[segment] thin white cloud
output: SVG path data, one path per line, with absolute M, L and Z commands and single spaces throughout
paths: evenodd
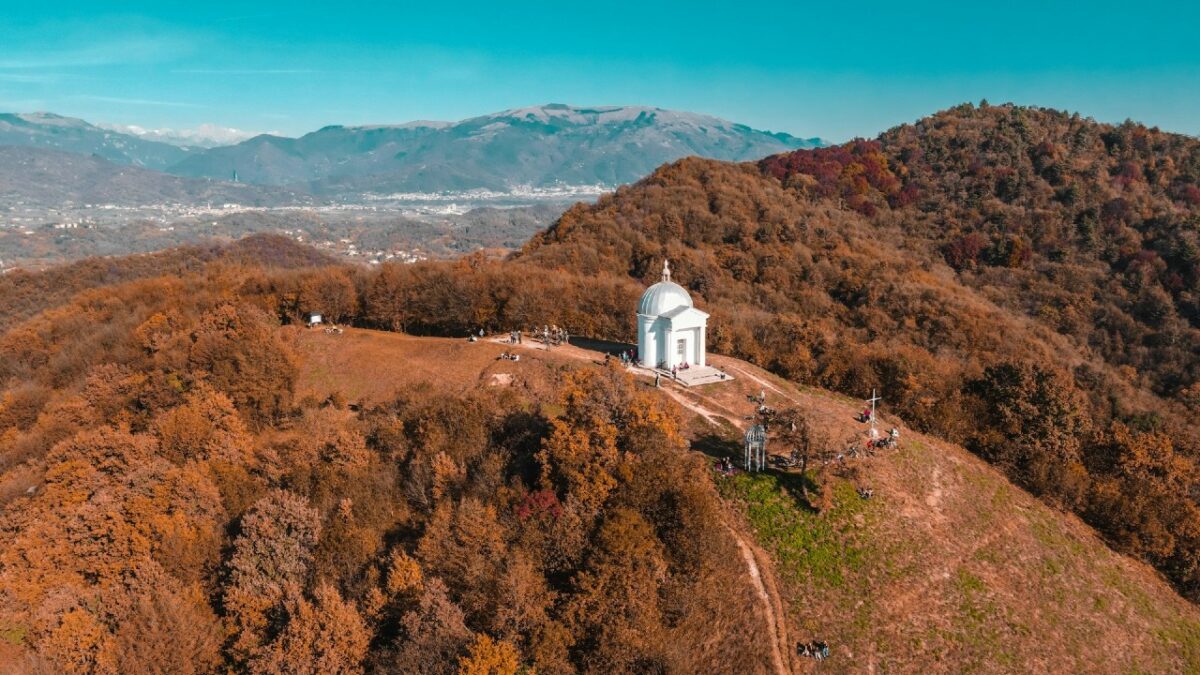
M 133 98 L 93 95 L 77 95 L 72 97 L 83 100 L 130 105 L 187 108 L 201 108 L 205 106 L 194 103 L 153 99 Z
M 62 79 L 62 75 L 58 73 L 22 73 L 0 72 L 0 82 L 4 82 L 18 84 L 50 84 L 58 82 Z
M 193 53 L 197 47 L 197 36 L 156 24 L 128 19 L 115 20 L 71 22 L 64 24 L 46 24 L 36 29 L 10 36 L 0 60 L 0 69 L 13 71 L 97 67 L 128 64 L 158 63 L 175 59 Z
M 186 69 L 178 69 L 171 71 L 176 74 L 205 75 L 247 75 L 251 76 L 274 75 L 308 75 L 321 73 L 325 71 L 313 69 L 224 69 L 202 68 L 190 68 Z

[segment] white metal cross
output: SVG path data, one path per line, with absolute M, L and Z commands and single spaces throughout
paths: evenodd
M 866 401 L 871 404 L 870 415 L 871 438 L 875 438 L 877 436 L 876 425 L 876 403 L 882 398 L 877 395 L 875 388 L 873 388 L 871 397 Z

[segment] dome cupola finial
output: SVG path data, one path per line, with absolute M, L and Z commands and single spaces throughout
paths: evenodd
M 664 262 L 662 274 L 662 282 L 670 282 L 671 278 L 671 273 L 669 265 L 669 260 L 665 259 L 664 258 Z

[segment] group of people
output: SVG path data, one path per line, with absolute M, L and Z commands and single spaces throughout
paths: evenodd
M 682 370 L 686 370 L 690 369 L 690 364 L 684 362 L 671 367 L 672 378 L 678 379 L 678 372 Z
M 779 455 L 773 455 L 769 458 L 771 462 L 782 468 L 791 468 L 800 464 L 800 452 L 796 449 L 795 449 L 786 457 Z
M 554 325 L 545 325 L 539 330 L 535 327 L 531 332 L 547 346 L 556 346 L 569 343 L 570 336 L 568 332 L 565 328 L 560 328 Z
M 502 360 L 508 360 L 516 362 L 520 360 L 520 355 L 516 353 L 512 353 L 505 351 L 500 354 L 499 359 Z
M 535 326 L 527 332 L 536 339 L 549 346 L 556 346 L 569 343 L 570 335 L 567 329 L 558 327 L 554 325 L 545 325 L 540 328 Z M 507 344 L 522 344 L 526 332 L 521 330 L 513 330 L 508 333 Z M 472 332 L 469 337 L 469 341 L 474 342 L 484 337 L 485 331 L 481 328 L 478 333 Z
M 620 361 L 621 365 L 627 367 L 633 364 L 636 360 L 636 352 L 632 349 L 628 349 L 616 353 L 616 358 Z M 606 365 L 610 363 L 614 355 L 610 352 L 605 352 L 605 363 Z
M 899 439 L 899 430 L 893 427 L 888 435 L 868 441 L 867 444 L 869 448 L 888 449 L 897 447 Z
M 819 661 L 829 657 L 830 653 L 829 647 L 826 642 L 819 640 L 815 640 L 808 643 L 799 643 L 797 646 L 797 652 L 800 656 L 813 658 Z
M 719 473 L 725 476 L 731 475 L 736 472 L 736 468 L 732 460 L 728 457 L 724 457 L 716 462 L 716 468 Z

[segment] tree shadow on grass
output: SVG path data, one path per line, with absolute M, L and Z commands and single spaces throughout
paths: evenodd
M 780 471 L 773 469 L 768 469 L 782 487 L 795 501 L 797 505 L 814 514 L 820 511 L 812 501 L 821 493 L 821 487 L 813 480 L 811 471 L 802 474 L 798 472 Z
M 800 508 L 812 513 L 820 512 L 812 502 L 820 493 L 821 487 L 813 480 L 812 471 L 802 474 L 797 471 L 786 471 L 770 467 L 764 469 L 764 473 L 772 476 Z M 713 434 L 704 435 L 694 440 L 691 445 L 692 449 L 698 451 L 715 460 L 726 458 L 733 460 L 740 468 L 744 450 L 741 439 Z
M 743 450 L 741 440 L 734 438 L 709 433 L 700 437 L 691 443 L 691 448 L 715 459 L 729 458 L 736 461 L 742 456 Z

